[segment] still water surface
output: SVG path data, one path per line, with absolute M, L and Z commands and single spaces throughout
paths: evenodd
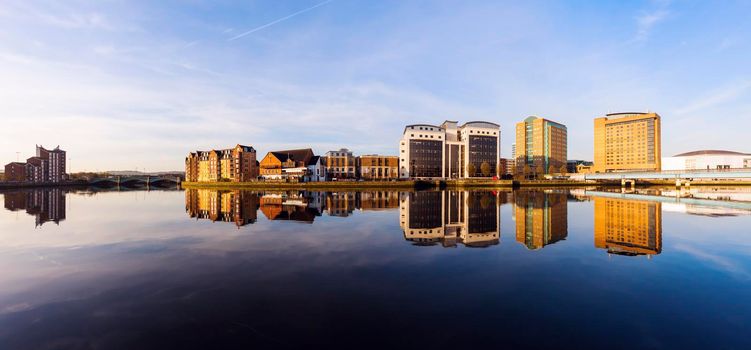
M 751 341 L 751 190 L 739 189 L 652 190 L 626 194 L 594 190 L 384 192 L 221 192 L 205 190 L 104 192 L 54 189 L 0 193 L 5 209 L 0 209 L 0 349 L 230 349 L 323 347 L 374 348 L 380 347 L 451 348 L 661 348 L 750 349 Z

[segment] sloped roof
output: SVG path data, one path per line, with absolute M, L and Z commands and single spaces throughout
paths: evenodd
M 679 154 L 675 155 L 675 157 L 686 157 L 690 156 L 711 155 L 751 155 L 751 154 L 732 151 L 722 150 L 699 150 L 695 151 Z
M 298 161 L 302 161 L 306 159 L 306 157 L 312 157 L 313 153 L 312 149 L 308 148 L 306 149 L 286 150 L 269 152 L 282 162 L 289 160 Z
M 319 156 L 314 156 L 312 157 L 311 157 L 307 164 L 308 165 L 315 165 L 321 157 Z

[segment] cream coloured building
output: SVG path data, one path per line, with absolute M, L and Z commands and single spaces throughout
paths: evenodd
M 656 113 L 626 112 L 628 113 L 613 113 L 594 120 L 594 172 L 647 171 L 661 171 L 661 135 L 660 116 Z
M 500 126 L 494 123 L 479 121 L 468 122 L 459 127 L 456 121 L 446 121 L 439 126 L 424 124 L 409 125 L 405 127 L 399 148 L 399 178 L 472 178 L 491 177 L 497 175 L 500 150 Z

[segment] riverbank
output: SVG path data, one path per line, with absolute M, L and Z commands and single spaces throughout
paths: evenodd
M 459 180 L 440 180 L 428 181 L 420 180 L 398 181 L 373 181 L 347 182 L 343 181 L 287 183 L 273 182 L 183 182 L 181 187 L 192 189 L 223 189 L 227 190 L 240 189 L 254 190 L 297 189 L 338 190 L 379 189 L 402 189 L 461 188 L 482 188 L 509 189 L 523 187 L 578 187 L 601 186 L 620 186 L 620 183 L 597 184 L 577 181 L 555 180 L 526 181 L 500 180 L 457 179 Z
M 78 181 L 68 181 L 56 183 L 37 183 L 15 182 L 0 182 L 0 189 L 14 189 L 37 188 L 43 188 L 66 187 L 85 187 L 90 186 L 88 182 L 84 180 Z

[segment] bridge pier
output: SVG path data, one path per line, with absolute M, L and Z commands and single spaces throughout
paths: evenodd
M 636 180 L 622 178 L 621 181 L 621 186 L 624 190 L 628 184 L 633 191 L 635 188 L 635 184 Z

